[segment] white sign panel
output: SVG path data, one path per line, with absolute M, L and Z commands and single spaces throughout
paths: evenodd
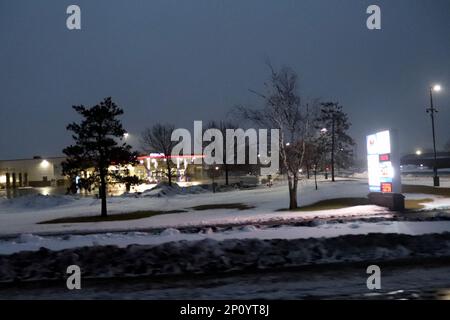
M 371 192 L 394 193 L 400 193 L 400 173 L 398 156 L 393 147 L 391 131 L 387 130 L 367 136 L 367 149 L 368 171 L 368 178 L 369 188 Z

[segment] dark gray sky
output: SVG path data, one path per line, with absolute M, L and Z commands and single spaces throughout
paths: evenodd
M 353 124 L 351 132 L 364 152 L 364 135 L 381 128 L 394 127 L 399 130 L 403 153 L 431 146 L 431 126 L 425 110 L 429 103 L 428 86 L 437 81 L 445 90 L 435 97 L 440 111 L 437 120 L 438 145 L 443 145 L 450 136 L 450 1 L 446 0 L 326 0 L 149 0 L 145 1 L 79 0 L 0 0 L 0 159 L 60 155 L 62 148 L 71 142 L 70 135 L 65 129 L 66 124 L 74 119 L 73 104 L 93 105 L 109 95 L 125 110 L 123 121 L 133 140 L 145 127 L 158 122 L 171 122 L 180 127 L 191 127 L 194 120 L 220 119 L 226 115 L 230 107 L 238 103 L 257 104 L 258 100 L 248 89 L 260 89 L 268 74 L 264 62 L 268 57 L 275 66 L 289 65 L 300 74 L 302 94 L 307 97 L 337 100 L 343 104 Z M 82 31 L 69 31 L 66 27 L 66 7 L 77 3 L 82 9 Z M 382 10 L 382 31 L 369 31 L 366 27 L 366 8 L 371 4 L 378 4 Z

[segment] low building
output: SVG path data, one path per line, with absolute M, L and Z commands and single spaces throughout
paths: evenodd
M 150 183 L 156 183 L 167 179 L 168 174 L 167 161 L 172 161 L 171 170 L 174 181 L 181 182 L 201 181 L 202 180 L 207 179 L 203 164 L 195 164 L 194 162 L 196 158 L 204 156 L 200 155 L 188 155 L 172 157 L 171 155 L 167 156 L 162 153 L 151 153 L 149 156 L 138 156 L 139 164 L 134 167 L 134 174 Z
M 30 187 L 37 187 L 60 186 L 65 184 L 66 178 L 62 173 L 62 167 L 61 163 L 65 160 L 65 157 L 57 157 L 43 158 L 37 156 L 31 159 L 0 160 L 0 187 L 5 188 Z
M 51 157 L 45 158 L 37 156 L 31 159 L 22 159 L 0 160 L 0 188 L 41 187 L 59 186 L 68 185 L 68 178 L 62 174 L 62 163 L 67 157 Z M 160 153 L 154 153 L 137 158 L 139 162 L 136 166 L 128 166 L 129 174 L 138 176 L 143 181 L 150 183 L 156 183 L 167 179 L 167 170 L 166 161 L 171 161 L 171 156 L 166 156 Z M 172 166 L 172 171 L 173 181 L 182 182 L 199 181 L 207 178 L 203 169 L 203 165 L 193 164 L 195 156 L 180 156 Z M 90 175 L 90 171 L 82 173 L 82 177 L 86 177 Z M 117 166 L 111 165 L 109 169 L 112 171 L 117 170 Z
M 143 182 L 147 184 L 154 184 L 163 181 L 167 181 L 168 175 L 167 161 L 172 161 L 171 169 L 172 177 L 172 181 L 182 185 L 201 184 L 209 184 L 213 180 L 217 183 L 221 184 L 225 183 L 225 175 L 224 168 L 217 166 L 211 166 L 195 163 L 196 158 L 204 156 L 200 155 L 167 156 L 161 153 L 153 153 L 138 157 L 138 164 L 120 169 L 112 164 L 109 168 L 110 171 L 121 170 L 127 170 L 130 176 L 137 176 Z M 0 160 L 0 188 L 14 189 L 24 187 L 53 187 L 64 186 L 68 187 L 72 183 L 68 179 L 62 172 L 62 164 L 66 159 L 66 157 L 51 157 L 45 158 L 38 156 L 31 159 Z M 252 185 L 257 183 L 258 178 L 256 174 L 251 174 L 249 166 L 235 165 L 237 166 L 230 165 L 228 173 L 230 184 L 247 184 Z M 76 180 L 89 177 L 93 170 L 87 170 L 82 172 Z M 121 185 L 112 181 L 110 187 L 112 189 Z

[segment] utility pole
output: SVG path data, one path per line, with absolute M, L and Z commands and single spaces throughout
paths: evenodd
M 335 146 L 335 112 L 333 112 L 332 115 L 332 137 L 331 156 L 331 168 L 332 182 L 335 182 L 335 166 L 334 162 Z M 337 108 L 337 103 L 336 106 Z

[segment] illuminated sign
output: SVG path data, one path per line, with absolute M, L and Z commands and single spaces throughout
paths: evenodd
M 381 183 L 381 192 L 384 193 L 391 193 L 393 189 L 392 187 L 392 183 Z
M 367 149 L 368 171 L 368 176 L 369 188 L 371 192 L 394 193 L 400 193 L 400 180 L 399 159 L 397 154 L 397 150 L 392 146 L 396 144 L 393 142 L 393 136 L 389 130 L 386 130 L 367 136 Z

